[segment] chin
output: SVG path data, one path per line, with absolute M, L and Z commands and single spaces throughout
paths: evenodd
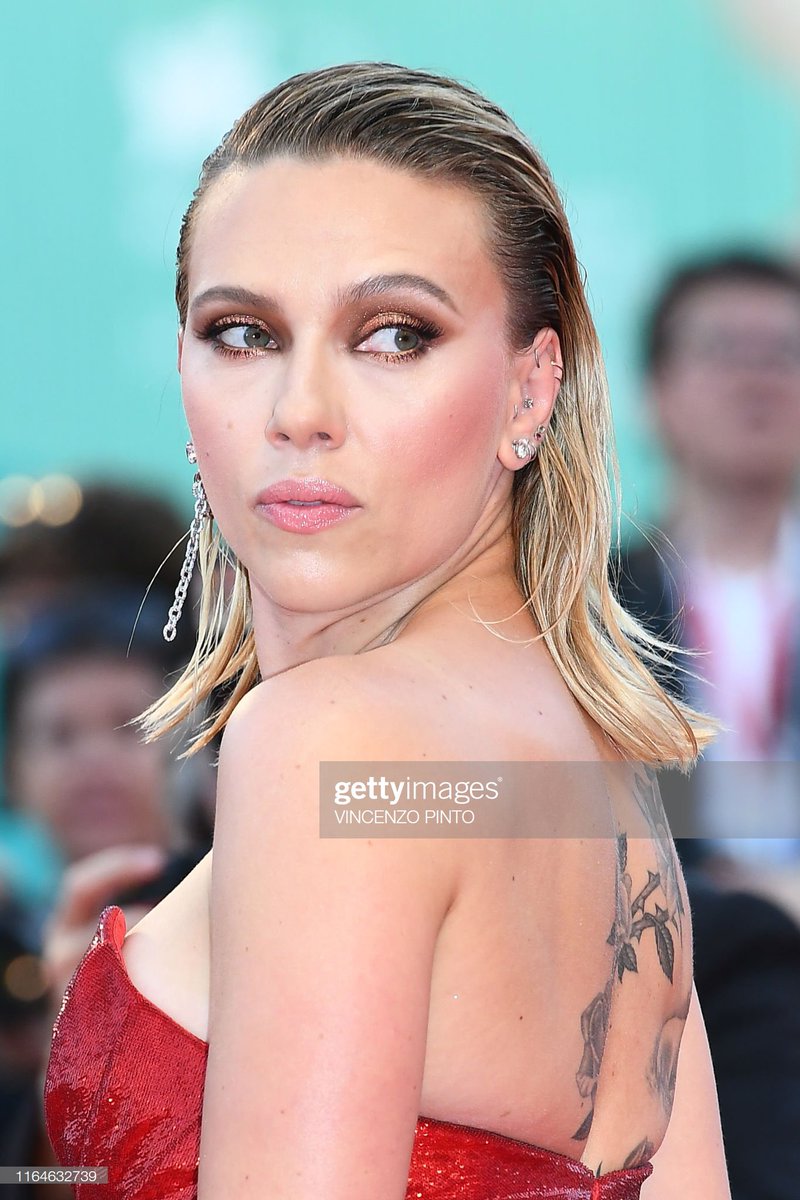
M 328 573 L 317 573 L 295 569 L 291 569 L 280 576 L 258 579 L 250 572 L 251 591 L 255 601 L 260 597 L 286 611 L 300 613 L 317 613 L 340 612 L 370 600 L 379 592 L 380 586 L 376 580 L 363 579 L 360 586 L 354 586 L 353 573 L 343 576 L 340 570 Z

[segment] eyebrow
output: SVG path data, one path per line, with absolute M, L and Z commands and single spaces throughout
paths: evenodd
M 338 291 L 335 298 L 339 305 L 351 304 L 398 289 L 404 289 L 428 295 L 449 307 L 457 314 L 461 315 L 451 296 L 440 286 L 423 276 L 405 273 L 374 275 Z M 244 287 L 232 285 L 216 285 L 205 290 L 191 301 L 190 308 L 194 309 L 212 301 L 224 300 L 250 307 L 263 307 L 280 309 L 280 304 L 274 296 L 254 292 Z

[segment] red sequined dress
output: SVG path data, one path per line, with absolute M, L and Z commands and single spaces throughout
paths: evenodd
M 108 1166 L 108 1183 L 75 1185 L 78 1200 L 196 1200 L 202 1105 L 208 1044 L 181 1026 L 140 993 L 129 978 L 121 949 L 126 930 L 124 911 L 118 905 L 108 905 L 101 914 L 96 933 L 70 980 L 54 1027 L 44 1091 L 46 1129 L 61 1166 Z M 642 1183 L 652 1174 L 652 1163 L 611 1171 L 598 1178 L 579 1160 L 493 1132 L 421 1116 L 416 1126 L 406 1199 L 418 1200 L 638 1200 Z

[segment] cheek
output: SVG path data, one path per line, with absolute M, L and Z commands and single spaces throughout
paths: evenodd
M 405 434 L 404 440 L 409 451 L 410 468 L 421 484 L 438 490 L 466 485 L 470 492 L 478 491 L 495 464 L 500 432 L 503 420 L 498 370 L 477 363 L 474 370 L 448 381 L 443 393 L 413 425 Z
M 414 419 L 405 423 L 404 439 L 414 450 L 415 457 L 426 462 L 428 468 L 452 462 L 454 468 L 467 455 L 470 459 L 470 467 L 477 467 L 482 462 L 491 463 L 497 451 L 497 440 L 503 416 L 501 401 L 504 389 L 504 378 L 499 361 L 490 353 L 466 357 L 462 354 L 458 361 L 448 362 L 427 385 L 419 389 L 419 403 L 414 403 Z
M 218 446 L 225 423 L 221 389 L 215 389 L 209 380 L 198 373 L 193 373 L 190 365 L 184 372 L 181 383 L 183 405 L 188 424 L 199 456 L 205 461 L 209 452 Z
M 213 379 L 192 373 L 190 365 L 182 378 L 183 405 L 192 440 L 198 455 L 198 463 L 188 468 L 191 472 L 200 471 L 211 511 L 224 522 L 226 514 L 237 507 L 236 486 L 247 460 L 247 453 L 255 444 L 254 430 L 244 428 L 233 398 L 224 393 L 221 385 L 214 387 Z M 190 479 L 187 479 L 187 492 L 190 487 Z
M 431 546 L 432 540 L 446 542 L 445 551 L 459 544 L 476 523 L 498 467 L 497 452 L 504 415 L 501 397 L 503 376 L 495 362 L 473 362 L 422 390 L 425 403 L 414 404 L 413 413 L 397 423 L 378 451 L 397 501 L 392 510 L 400 514 L 408 533 L 407 542 Z

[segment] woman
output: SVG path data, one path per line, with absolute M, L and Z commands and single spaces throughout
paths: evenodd
M 601 357 L 559 193 L 536 150 L 503 111 L 456 81 L 385 63 L 355 63 L 294 76 L 255 102 L 209 158 L 181 229 L 177 274 L 178 354 L 197 500 L 187 571 L 199 535 L 204 588 L 199 645 L 183 677 L 141 718 L 150 738 L 171 729 L 226 679 L 237 683 L 192 749 L 222 729 L 213 853 L 127 936 L 119 909 L 104 910 L 96 937 L 65 996 L 48 1069 L 48 1123 L 63 1163 L 74 1147 L 110 1169 L 104 1196 L 340 1198 L 584 1196 L 728 1196 L 713 1075 L 692 981 L 689 906 L 649 763 L 690 767 L 715 730 L 710 720 L 670 700 L 643 662 L 664 652 L 614 601 L 608 587 L 610 411 Z M 320 836 L 323 767 L 399 763 L 409 778 L 415 764 L 526 764 L 532 788 L 512 814 L 569 812 L 573 795 L 541 781 L 552 764 L 590 764 L 583 797 L 608 836 L 540 837 Z M 214 572 L 230 548 L 237 574 L 226 598 Z M 114 1026 L 107 1039 L 88 1031 L 89 1016 Z M 596 783 L 607 768 L 617 781 L 607 791 Z

